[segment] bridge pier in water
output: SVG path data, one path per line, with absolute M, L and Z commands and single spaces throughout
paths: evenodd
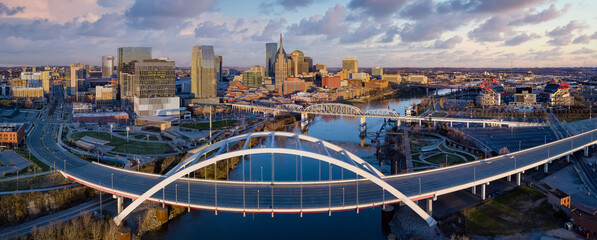
M 309 123 L 308 120 L 308 114 L 306 113 L 301 113 L 301 118 L 300 123 L 301 131 L 306 131 Z
M 366 124 L 366 117 L 360 117 L 360 132 L 361 136 L 365 136 L 366 134 L 367 127 Z

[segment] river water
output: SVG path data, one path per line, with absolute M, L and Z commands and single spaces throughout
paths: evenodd
M 276 214 L 273 218 L 268 214 L 249 214 L 245 217 L 240 213 L 232 213 L 218 212 L 217 216 L 211 211 L 192 211 L 176 218 L 167 223 L 161 230 L 146 234 L 143 239 L 181 239 L 190 237 L 200 239 L 386 239 L 382 232 L 381 219 L 381 207 L 362 209 L 357 213 L 352 211 L 344 212 L 334 212 L 329 217 L 327 213 L 316 213 L 304 214 L 302 218 L 297 214 Z M 377 159 L 375 155 L 376 147 L 371 145 L 370 139 L 366 139 L 365 145 L 361 145 L 360 130 L 360 119 L 352 117 L 342 117 L 316 116 L 305 134 L 334 143 L 360 157 L 374 166 L 379 168 Z M 303 159 L 302 171 L 297 170 L 297 159 L 293 156 L 275 155 L 274 177 L 276 181 L 293 181 L 297 179 L 310 180 L 329 179 L 329 164 L 309 159 Z M 253 156 L 249 161 L 244 161 L 234 170 L 230 174 L 230 179 L 250 181 L 271 180 L 272 173 L 271 160 L 271 154 Z M 420 102 L 423 98 L 398 98 L 355 104 L 359 108 L 364 111 L 371 109 L 393 109 L 404 116 L 406 107 Z M 380 118 L 367 118 L 367 132 L 378 131 L 383 124 L 384 120 Z M 354 174 L 338 168 L 331 168 L 332 179 L 355 178 Z M 438 94 L 450 93 L 450 89 L 441 89 Z M 296 127 L 290 131 L 297 132 L 301 131 Z M 389 171 L 388 166 L 381 166 Z

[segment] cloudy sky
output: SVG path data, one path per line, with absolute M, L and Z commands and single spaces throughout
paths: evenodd
M 287 52 L 297 49 L 314 58 L 314 62 L 340 67 L 342 58 L 357 57 L 360 67 L 511 67 L 597 66 L 597 1 L 593 0 L 348 0 L 342 1 L 320 0 L 25 0 L 0 0 L 0 66 L 23 65 L 65 65 L 74 62 L 99 65 L 101 55 L 116 55 L 116 48 L 124 46 L 151 46 L 155 57 L 170 57 L 176 60 L 177 66 L 189 66 L 192 45 L 214 45 L 215 53 L 223 56 L 225 66 L 244 67 L 254 65 L 265 65 L 265 43 L 277 41 L 280 32 L 284 34 L 284 46 Z

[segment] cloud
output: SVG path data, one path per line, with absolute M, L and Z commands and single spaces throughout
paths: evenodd
M 581 29 L 585 27 L 584 25 L 575 20 L 571 20 L 567 25 L 563 26 L 559 26 L 548 32 L 547 33 L 548 36 L 552 38 L 552 39 L 548 41 L 549 44 L 557 46 L 569 45 L 573 38 L 572 33 L 577 30 Z
M 225 23 L 219 24 L 217 24 L 212 21 L 208 20 L 197 25 L 194 31 L 196 37 L 201 38 L 218 38 L 230 32 L 228 29 L 229 29 Z
M 97 0 L 96 4 L 97 3 L 100 6 L 106 8 L 112 8 L 122 6 L 122 0 Z
M 575 55 L 582 54 L 592 54 L 597 52 L 596 50 L 590 49 L 583 47 L 583 48 L 570 52 L 572 54 L 577 54 Z
M 16 14 L 24 11 L 25 7 L 21 6 L 19 6 L 12 8 L 7 7 L 5 4 L 0 2 L 0 16 L 3 15 L 12 16 Z
M 421 1 L 416 1 L 411 3 L 411 4 L 405 6 L 400 12 L 400 17 L 402 17 L 414 20 L 419 20 L 424 18 L 432 14 L 433 14 L 435 3 L 431 0 L 419 0 Z
M 105 14 L 100 17 L 97 21 L 93 22 L 84 21 L 78 28 L 78 34 L 85 36 L 108 37 L 112 36 L 112 37 L 116 36 L 117 32 L 122 29 L 120 25 L 123 21 L 123 16 L 118 13 L 108 13 L 110 14 Z
M 9 37 L 15 37 L 27 39 L 40 40 L 59 38 L 72 30 L 74 26 L 73 22 L 69 22 L 64 24 L 59 24 L 51 22 L 47 19 L 37 19 L 15 18 L 0 18 L 0 38 L 3 39 Z
M 380 28 L 373 22 L 367 21 L 369 22 L 361 22 L 358 28 L 340 38 L 339 42 L 343 44 L 359 43 L 379 34 Z
M 394 14 L 403 6 L 409 1 L 407 0 L 351 0 L 348 5 L 348 9 L 349 8 L 353 10 L 357 10 L 362 11 L 362 13 L 368 16 L 375 18 L 385 18 L 390 16 Z
M 591 40 L 591 38 L 587 35 L 582 35 L 578 37 L 573 40 L 573 43 L 576 44 L 588 44 Z
M 529 13 L 522 18 L 510 22 L 510 25 L 536 24 L 554 19 L 562 15 L 570 8 L 570 4 L 566 4 L 561 10 L 557 10 L 554 4 L 551 4 L 550 7 L 544 10 L 537 13 Z
M 398 34 L 400 33 L 400 28 L 396 26 L 391 26 L 391 27 L 387 29 L 385 33 L 379 41 L 379 42 L 384 43 L 390 43 L 394 41 L 394 37 Z
M 314 2 L 313 1 L 313 0 L 277 0 L 276 3 L 284 7 L 285 10 L 295 10 L 300 7 L 304 7 L 309 5 Z
M 298 24 L 294 24 L 288 27 L 289 32 L 295 35 L 325 35 L 329 38 L 334 38 L 346 32 L 348 28 L 348 24 L 344 21 L 347 15 L 347 10 L 341 4 L 337 4 L 335 7 L 329 8 L 326 12 L 324 16 L 318 15 L 313 16 L 308 18 L 309 19 L 303 18 Z
M 597 32 L 595 32 L 592 36 L 591 34 L 591 39 L 597 39 Z
M 533 39 L 535 39 L 541 37 L 537 34 L 533 33 L 530 34 L 524 33 L 517 35 L 510 39 L 505 41 L 504 44 L 504 45 L 509 46 L 516 46 Z
M 468 36 L 473 39 L 479 42 L 489 41 L 490 42 L 503 40 L 505 32 L 509 32 L 510 28 L 507 24 L 510 19 L 506 16 L 499 15 L 489 18 L 488 20 L 481 24 L 476 28 L 469 32 Z
M 181 23 L 184 19 L 197 16 L 204 12 L 212 10 L 215 5 L 215 0 L 151 0 L 153 1 L 136 0 L 134 4 L 124 12 L 127 19 L 127 23 L 130 27 L 138 29 L 164 29 L 174 27 Z
M 286 24 L 287 20 L 284 18 L 281 18 L 277 19 L 270 19 L 268 23 L 260 34 L 256 34 L 250 37 L 254 40 L 257 41 L 271 41 L 273 37 L 280 33 L 280 29 Z
M 453 49 L 455 46 L 463 41 L 463 38 L 460 36 L 455 36 L 451 38 L 444 41 L 445 40 L 439 40 L 441 39 L 436 40 L 432 47 L 432 48 L 439 49 Z
M 448 0 L 438 4 L 438 10 L 440 13 L 453 12 L 462 12 L 474 14 L 479 13 L 504 13 L 509 12 L 513 10 L 523 9 L 530 6 L 545 2 L 547 0 L 528 0 L 524 1 L 520 0 L 501 0 L 497 1 L 485 0 Z

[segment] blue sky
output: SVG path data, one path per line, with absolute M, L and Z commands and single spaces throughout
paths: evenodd
M 189 66 L 192 45 L 214 45 L 215 53 L 223 56 L 225 66 L 245 67 L 265 64 L 265 43 L 277 41 L 280 33 L 284 33 L 284 45 L 287 52 L 299 49 L 319 63 L 340 67 L 342 58 L 353 57 L 358 58 L 360 67 L 510 67 L 511 63 L 517 67 L 597 66 L 597 13 L 597 1 L 591 0 L 351 0 L 342 1 L 320 0 L 136 0 L 0 0 L 0 66 L 21 65 L 65 65 L 76 61 L 99 66 L 102 55 L 115 55 L 119 46 L 153 46 L 153 57 L 170 57 L 176 60 L 177 66 Z

